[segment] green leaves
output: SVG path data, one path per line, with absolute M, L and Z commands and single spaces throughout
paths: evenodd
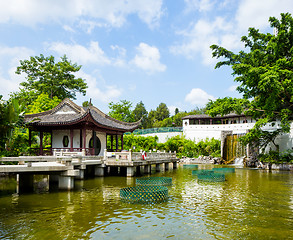
M 66 56 L 61 57 L 61 61 L 55 63 L 55 60 L 53 56 L 45 57 L 41 54 L 40 56 L 30 57 L 30 60 L 20 60 L 20 66 L 17 67 L 16 74 L 26 74 L 27 81 L 20 84 L 26 92 L 35 91 L 40 94 L 40 93 L 44 93 L 48 95 L 52 100 L 54 96 L 62 100 L 66 98 L 76 99 L 76 93 L 78 92 L 84 95 L 86 94 L 87 85 L 83 79 L 74 77 L 76 76 L 73 73 L 80 71 L 81 66 L 68 60 Z
M 270 122 L 277 120 L 281 121 L 282 132 L 289 132 L 289 121 L 292 120 L 293 106 L 292 102 L 293 100 L 293 63 L 292 59 L 293 47 L 293 19 L 290 13 L 282 13 L 280 21 L 274 17 L 269 18 L 270 25 L 274 28 L 274 35 L 267 33 L 260 33 L 258 29 L 253 28 L 249 28 L 248 32 L 248 36 L 244 36 L 240 39 L 245 45 L 246 50 L 236 54 L 224 48 L 214 45 L 211 46 L 213 57 L 221 58 L 222 57 L 228 60 L 218 62 L 215 67 L 216 68 L 226 65 L 231 66 L 233 71 L 232 75 L 236 76 L 235 81 L 241 84 L 237 89 L 242 94 L 245 99 L 252 99 L 250 104 L 245 107 L 249 107 L 248 111 L 255 119 L 260 118 L 265 118 Z M 226 99 L 225 103 L 221 100 L 215 102 L 209 103 L 208 112 L 211 115 L 227 113 L 230 111 L 236 111 L 240 110 L 234 102 Z M 256 126 L 249 135 L 251 140 L 256 139 L 258 133 L 262 136 Z

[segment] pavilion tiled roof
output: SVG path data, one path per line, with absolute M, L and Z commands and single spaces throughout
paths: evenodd
M 35 126 L 55 126 L 70 125 L 78 123 L 85 121 L 90 121 L 98 127 L 103 128 L 122 131 L 123 132 L 132 131 L 136 129 L 140 125 L 141 121 L 130 123 L 120 121 L 113 118 L 107 115 L 94 106 L 90 106 L 86 108 L 77 105 L 69 99 L 64 99 L 61 103 L 51 110 L 35 114 L 29 114 L 25 115 L 25 121 L 28 125 Z

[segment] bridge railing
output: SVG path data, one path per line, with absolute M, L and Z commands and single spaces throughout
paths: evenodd
M 0 162 L 8 165 L 12 163 L 20 165 L 25 165 L 26 163 L 28 167 L 31 167 L 33 162 L 56 162 L 61 163 L 67 165 L 65 166 L 71 165 L 72 161 L 73 158 L 70 156 L 33 156 L 35 157 L 29 156 L 22 156 L 20 157 L 4 157 L 0 158 Z
M 161 160 L 176 159 L 176 152 L 159 152 L 161 151 L 153 152 L 146 152 L 144 156 L 144 152 L 133 152 L 130 150 L 131 151 L 113 152 L 108 152 L 106 149 L 104 152 L 104 160 L 108 160 L 123 161 L 133 161 L 152 160 Z

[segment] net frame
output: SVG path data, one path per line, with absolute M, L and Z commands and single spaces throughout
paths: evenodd
M 198 181 L 209 182 L 223 182 L 227 179 L 225 179 L 225 174 L 217 173 L 213 173 L 211 174 L 199 174 L 197 175 L 198 179 Z
M 172 185 L 172 178 L 170 177 L 143 177 L 141 178 L 137 178 L 136 181 L 136 185 L 155 185 L 168 186 Z
M 183 168 L 188 169 L 198 169 L 198 165 L 194 164 L 183 164 Z
M 140 186 L 129 187 L 120 189 L 120 199 L 125 202 L 132 203 L 142 203 L 146 204 L 151 203 L 155 203 L 164 202 L 168 200 L 168 188 L 164 186 L 154 186 L 138 185 Z

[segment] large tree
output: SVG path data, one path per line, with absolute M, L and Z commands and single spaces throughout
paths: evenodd
M 148 113 L 142 101 L 138 102 L 135 108 L 132 112 L 133 118 L 134 121 L 138 121 L 138 120 L 142 119 L 141 126 L 142 128 L 146 128 L 147 126 L 147 119 Z
M 38 94 L 43 93 L 47 94 L 51 98 L 56 97 L 59 99 L 69 98 L 72 99 L 76 99 L 76 93 L 81 93 L 85 96 L 87 85 L 83 79 L 75 77 L 74 73 L 80 70 L 81 66 L 68 60 L 66 56 L 61 57 L 61 61 L 55 62 L 54 56 L 45 57 L 41 54 L 40 56 L 30 57 L 30 60 L 21 60 L 20 64 L 17 68 L 16 74 L 20 74 L 25 73 L 27 81 L 20 83 L 26 93 L 32 91 Z
M 156 112 L 155 114 L 156 120 L 161 121 L 170 116 L 170 113 L 168 108 L 166 104 L 164 103 L 160 103 L 158 107 L 156 108 Z
M 131 107 L 132 107 L 132 103 L 129 101 L 125 100 L 121 100 L 118 103 L 110 102 L 108 107 L 109 107 L 110 110 L 108 115 L 118 120 L 126 122 L 133 122 Z
M 273 29 L 272 33 L 262 33 L 257 29 L 253 28 L 249 28 L 248 36 L 244 36 L 240 39 L 245 45 L 246 50 L 242 50 L 237 54 L 222 47 L 216 45 L 212 45 L 213 56 L 218 58 L 222 57 L 226 59 L 225 61 L 220 61 L 216 64 L 216 68 L 226 65 L 231 66 L 235 77 L 235 81 L 241 84 L 237 89 L 242 94 L 245 99 L 252 99 L 249 109 L 250 114 L 256 119 L 258 119 L 257 123 L 250 133 L 246 137 L 247 141 L 257 140 L 262 126 L 269 122 L 273 122 L 277 119 L 281 121 L 281 127 L 283 132 L 288 132 L 290 129 L 290 120 L 292 120 L 293 106 L 293 60 L 292 56 L 293 52 L 293 19 L 290 13 L 282 13 L 280 20 L 274 17 L 269 18 L 270 25 Z

